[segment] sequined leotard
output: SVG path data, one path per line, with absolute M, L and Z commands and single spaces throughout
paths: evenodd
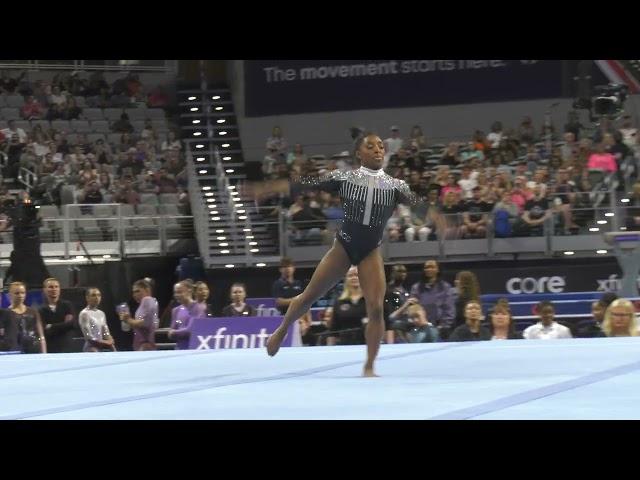
M 311 186 L 333 193 L 337 193 L 341 197 L 344 213 L 344 218 L 341 226 L 336 235 L 337 240 L 342 244 L 352 264 L 357 265 L 373 250 L 381 244 L 385 227 L 395 208 L 398 203 L 415 203 L 416 197 L 410 190 L 405 181 L 393 178 L 381 170 L 372 170 L 362 166 L 358 169 L 344 172 L 335 170 L 323 176 L 302 178 L 301 184 Z

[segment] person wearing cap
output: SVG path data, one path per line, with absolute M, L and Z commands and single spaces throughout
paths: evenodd
M 394 125 L 390 129 L 391 133 L 390 137 L 384 140 L 385 156 L 384 154 L 383 170 L 387 168 L 390 159 L 392 155 L 396 154 L 402 147 L 404 143 L 400 135 L 399 127 Z

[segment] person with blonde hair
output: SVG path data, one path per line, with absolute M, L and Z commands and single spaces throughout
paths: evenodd
M 619 298 L 612 302 L 607 309 L 605 314 L 602 329 L 607 337 L 617 337 L 638 336 L 638 330 L 637 321 L 635 315 L 635 309 L 633 303 L 627 299 Z
M 24 353 L 47 353 L 47 347 L 42 322 L 38 311 L 24 304 L 27 292 L 26 285 L 22 282 L 13 282 L 9 284 L 9 295 L 11 304 L 8 309 L 8 315 L 5 320 L 4 325 L 0 325 L 0 334 L 5 340 L 6 349 L 12 351 L 21 351 Z
M 408 307 L 407 311 L 408 325 L 406 330 L 403 334 L 404 340 L 408 343 L 430 343 L 439 341 L 439 333 L 437 327 L 428 321 L 426 311 L 418 302 Z
M 360 285 L 357 266 L 352 266 L 346 273 L 342 294 L 334 301 L 333 308 L 333 316 L 331 328 L 335 333 L 327 338 L 327 345 L 334 345 L 338 343 L 343 345 L 348 344 L 365 344 L 364 329 L 367 319 L 366 301 Z

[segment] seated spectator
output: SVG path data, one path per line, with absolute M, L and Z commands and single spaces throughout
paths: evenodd
M 134 131 L 134 126 L 130 123 L 128 114 L 125 112 L 123 112 L 120 117 L 120 119 L 112 124 L 111 130 L 116 133 L 127 133 L 132 134 Z
M 38 120 L 42 118 L 45 111 L 39 101 L 32 96 L 28 96 L 21 110 L 21 114 L 23 119 L 28 120 Z
M 47 112 L 45 119 L 49 121 L 59 120 L 63 118 L 63 113 L 59 104 L 51 104 Z
M 86 156 L 86 160 L 83 162 L 82 167 L 79 171 L 80 181 L 80 185 L 85 185 L 93 181 L 98 181 L 98 172 L 93 162 L 94 157 L 92 153 Z
M 625 115 L 623 118 L 623 124 L 619 131 L 622 135 L 623 141 L 629 148 L 634 149 L 637 142 L 637 134 L 638 130 L 633 126 L 632 117 L 629 115 Z
M 145 124 L 140 136 L 140 138 L 141 138 L 145 140 L 155 142 L 157 138 L 157 135 L 150 119 L 145 120 Z
M 83 352 L 93 352 L 116 351 L 114 340 L 110 333 L 107 322 L 105 313 L 98 309 L 101 299 L 101 293 L 99 289 L 94 287 L 90 287 L 86 291 L 85 297 L 87 305 L 80 313 L 78 319 L 79 326 L 85 340 Z
M 222 311 L 222 316 L 225 317 L 248 316 L 252 317 L 257 315 L 256 309 L 252 306 L 245 303 L 247 295 L 245 285 L 242 283 L 235 283 L 231 286 L 230 293 L 230 298 L 232 303 L 224 307 Z
M 462 195 L 462 189 L 457 183 L 456 177 L 453 173 L 449 173 L 446 179 L 446 183 L 440 191 L 440 197 L 441 201 L 444 201 L 446 195 L 450 191 L 458 195 Z
M 190 281 L 184 280 L 174 285 L 174 298 L 177 304 L 172 310 L 171 315 L 171 324 L 167 335 L 169 339 L 176 341 L 175 349 L 187 349 L 189 344 L 192 323 L 193 319 L 206 317 L 206 306 L 202 303 L 194 302 L 193 295 L 194 286 Z
M 459 238 L 460 230 L 460 220 L 459 216 L 461 208 L 455 191 L 450 190 L 445 194 L 443 203 L 440 207 L 439 215 L 442 220 L 442 228 L 439 228 L 440 234 L 444 239 L 455 239 Z
M 93 180 L 86 184 L 82 192 L 78 196 L 78 203 L 83 204 L 96 204 L 103 203 L 103 195 L 100 190 L 100 186 L 98 182 Z
M 522 335 L 515 331 L 515 326 L 508 302 L 497 302 L 490 314 L 492 340 L 522 339 Z
M 420 304 L 424 307 L 427 314 L 427 318 L 438 327 L 441 338 L 447 338 L 453 326 L 455 315 L 455 311 L 454 302 L 455 292 L 449 283 L 440 278 L 440 273 L 438 261 L 433 260 L 429 260 L 424 263 L 423 271 L 423 275 L 420 281 L 413 284 L 411 288 L 411 296 L 418 298 Z
M 531 117 L 525 116 L 518 128 L 517 137 L 521 144 L 534 144 L 536 141 L 536 132 L 532 122 Z
M 18 136 L 18 143 L 21 144 L 26 145 L 27 135 L 25 131 L 22 128 L 16 127 L 14 120 L 8 120 L 7 124 L 8 128 L 3 129 L 2 132 L 7 140 L 7 141 L 11 141 L 13 136 L 16 135 Z
M 52 87 L 52 92 L 48 99 L 50 107 L 53 107 L 53 105 L 57 105 L 60 111 L 62 111 L 66 105 L 67 101 L 67 97 L 61 93 L 60 87 L 56 85 Z
M 133 175 L 137 176 L 137 175 L 141 174 L 144 168 L 144 162 L 136 156 L 137 152 L 135 148 L 130 148 L 127 153 L 123 160 L 121 155 L 119 164 L 117 170 L 118 175 L 123 175 L 126 169 L 130 169 Z
M 615 158 L 611 153 L 607 153 L 605 147 L 604 143 L 598 143 L 596 147 L 596 151 L 590 155 L 588 160 L 587 167 L 589 169 L 596 169 L 611 173 L 616 172 L 618 168 Z
M 473 188 L 473 198 L 461 205 L 462 215 L 462 225 L 459 230 L 463 238 L 482 238 L 486 237 L 487 226 L 488 222 L 488 217 L 487 213 L 491 211 L 491 206 L 482 200 L 481 195 L 481 188 L 477 186 Z
M 454 167 L 457 166 L 460 162 L 459 152 L 459 148 L 458 143 L 454 142 L 450 142 L 443 152 L 442 157 L 440 161 L 440 165 L 445 165 Z
M 439 341 L 439 334 L 438 330 L 433 324 L 428 321 L 425 309 L 419 304 L 413 304 L 408 308 L 407 313 L 408 324 L 406 330 L 402 332 L 402 339 L 407 343 L 433 343 Z
M 555 315 L 555 309 L 552 303 L 547 301 L 543 301 L 537 304 L 537 313 L 540 319 L 538 323 L 530 326 L 523 331 L 523 339 L 555 339 L 572 338 L 569 328 L 556 322 L 554 319 Z
M 465 324 L 459 326 L 455 328 L 448 340 L 452 342 L 487 340 L 491 340 L 491 333 L 487 328 L 481 325 L 482 317 L 482 309 L 480 303 L 476 300 L 471 300 L 464 305 L 464 312 Z
M 88 96 L 86 102 L 88 107 L 93 108 L 108 108 L 110 105 L 110 96 L 109 89 L 106 87 L 97 90 L 94 95 Z
M 156 193 L 160 194 L 165 193 L 177 193 L 178 190 L 176 181 L 168 175 L 166 168 L 161 168 L 158 172 L 154 180 L 155 188 Z
M 165 139 L 161 145 L 161 151 L 164 152 L 173 149 L 182 150 L 182 145 L 180 139 L 176 138 L 176 134 L 174 130 L 169 130 Z
M 454 299 L 455 312 L 454 327 L 457 327 L 465 323 L 464 309 L 466 304 L 471 301 L 475 301 L 480 302 L 481 292 L 479 282 L 477 277 L 472 271 L 459 271 L 454 281 L 455 291 L 455 301 Z
M 301 240 L 306 240 L 321 239 L 323 234 L 327 228 L 327 219 L 321 209 L 312 207 L 309 195 L 299 195 L 292 207 L 293 212 L 290 217 L 292 222 L 291 225 L 295 232 L 297 238 Z
M 365 338 L 364 334 L 367 321 L 367 316 L 365 299 L 360 286 L 357 267 L 353 265 L 347 272 L 344 283 L 344 289 L 341 295 L 334 301 L 333 308 L 333 319 L 331 329 L 333 333 L 327 339 L 327 345 L 344 345 L 365 344 Z
M 605 314 L 607 308 L 602 300 L 592 302 L 591 310 L 592 314 L 592 321 L 578 329 L 578 336 L 584 338 L 590 338 L 605 337 L 606 335 L 602 329 L 602 325 L 604 320 Z
M 410 242 L 415 240 L 416 232 L 420 241 L 427 241 L 430 235 L 434 234 L 437 230 L 437 225 L 442 222 L 439 212 L 440 210 L 440 205 L 438 201 L 438 192 L 437 188 L 432 188 L 428 190 L 426 202 L 413 206 L 410 210 L 410 216 L 407 220 L 408 226 L 404 232 L 406 241 Z
M 156 107 L 161 108 L 166 107 L 169 103 L 169 96 L 166 91 L 165 87 L 161 86 L 157 86 L 150 92 L 147 98 L 147 105 L 150 107 Z
M 79 119 L 82 112 L 82 108 L 78 107 L 76 101 L 74 97 L 70 97 L 67 104 L 65 109 L 62 112 L 62 118 L 66 120 L 75 120 Z
M 572 213 L 576 200 L 576 189 L 569 181 L 569 174 L 567 170 L 563 168 L 558 169 L 556 184 L 553 189 L 553 198 L 556 210 L 561 213 L 563 220 L 564 230 L 567 235 L 570 231 L 579 229 L 579 226 L 575 224 Z
M 515 228 L 517 234 L 524 235 L 542 235 L 544 222 L 551 217 L 548 200 L 541 194 L 541 187 L 539 183 L 534 188 L 534 197 L 525 204 L 525 210 Z
M 125 177 L 122 184 L 121 188 L 117 190 L 116 194 L 114 196 L 114 202 L 134 205 L 138 205 L 141 202 L 139 193 L 135 189 L 131 177 Z
M 513 230 L 513 226 L 518 218 L 518 207 L 513 203 L 511 191 L 507 191 L 502 195 L 502 199 L 494 205 L 493 211 L 494 233 L 495 237 L 504 238 L 511 236 Z
M 638 329 L 635 311 L 633 303 L 626 299 L 620 298 L 613 301 L 609 306 L 606 311 L 602 325 L 602 330 L 607 337 L 633 337 L 638 336 Z
M 7 94 L 13 94 L 15 93 L 19 83 L 27 74 L 26 70 L 23 70 L 21 74 L 17 78 L 13 78 L 8 75 L 6 71 L 2 71 L 0 74 L 0 92 Z

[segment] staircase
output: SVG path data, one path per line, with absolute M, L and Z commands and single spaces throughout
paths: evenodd
M 243 182 L 246 178 L 246 167 L 241 148 L 241 141 L 231 96 L 230 89 L 218 88 L 214 89 L 185 90 L 179 91 L 180 122 L 183 139 L 185 143 L 189 176 L 189 192 L 200 251 L 206 268 L 231 268 L 241 266 L 264 266 L 278 263 L 281 256 L 279 241 L 281 227 L 278 215 L 270 221 L 265 218 L 265 210 L 256 207 L 253 200 L 241 195 Z

